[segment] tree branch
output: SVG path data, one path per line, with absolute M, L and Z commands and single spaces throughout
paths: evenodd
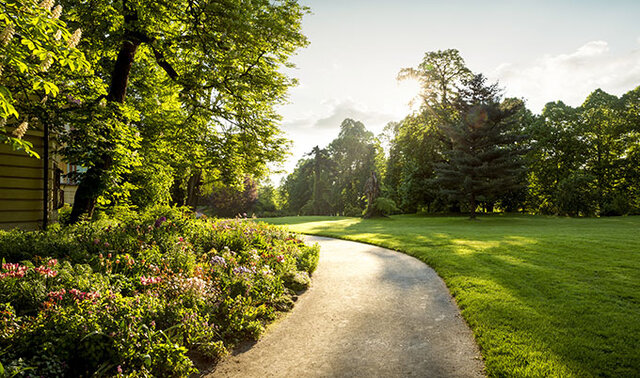
M 176 81 L 178 77 L 178 74 L 168 61 L 166 61 L 162 52 L 158 50 L 150 44 L 151 47 L 154 54 L 154 56 L 158 65 L 167 73 L 172 80 Z

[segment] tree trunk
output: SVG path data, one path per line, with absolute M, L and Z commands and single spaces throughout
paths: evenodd
M 195 174 L 190 177 L 187 184 L 187 192 L 186 205 L 193 208 L 194 210 L 197 208 L 199 196 L 199 189 L 202 183 L 201 176 L 201 171 L 198 170 Z
M 92 218 L 98 196 L 103 192 L 105 184 L 104 179 L 105 175 L 111 168 L 113 164 L 113 160 L 110 154 L 104 153 L 100 157 L 96 164 L 90 168 L 82 178 L 78 186 L 74 199 L 73 208 L 70 217 L 70 223 L 77 223 L 85 213 L 88 218 Z M 141 42 L 134 38 L 126 38 L 122 44 L 112 73 L 110 89 L 106 100 L 120 103 L 124 103 L 126 97 L 126 93 L 131 67 L 134 60 L 137 49 Z M 133 19 L 129 17 L 129 22 Z
M 475 194 L 471 194 L 470 200 L 469 205 L 470 203 L 470 218 L 471 220 L 475 220 L 476 218 L 476 205 Z

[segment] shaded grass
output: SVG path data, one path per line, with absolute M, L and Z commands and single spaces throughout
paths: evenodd
M 489 376 L 559 376 L 563 377 L 614 376 L 640 376 L 640 217 L 594 218 L 582 219 L 516 215 L 484 217 L 477 221 L 470 221 L 465 217 L 428 217 L 413 215 L 402 215 L 384 219 L 367 219 L 336 217 L 294 217 L 262 219 L 273 224 L 286 225 L 295 232 L 336 237 L 369 243 L 401 251 L 416 257 L 433 267 L 444 280 L 455 298 L 481 349 Z

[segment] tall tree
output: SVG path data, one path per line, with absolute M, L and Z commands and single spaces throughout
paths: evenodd
M 524 151 L 520 145 L 522 138 L 516 134 L 509 131 L 515 126 L 512 117 L 523 105 L 521 100 L 508 99 L 500 103 L 501 96 L 497 84 L 487 85 L 485 77 L 480 74 L 467 81 L 456 100 L 456 106 L 461 116 L 459 121 L 442 125 L 443 132 L 451 139 L 452 147 L 447 153 L 448 161 L 437 166 L 437 181 L 441 186 L 444 193 L 458 199 L 467 201 L 471 219 L 475 219 L 477 202 L 481 198 L 494 198 L 499 194 L 512 190 L 522 185 L 519 179 L 523 166 L 519 157 Z
M 332 208 L 328 198 L 330 194 L 330 187 L 333 183 L 333 179 L 335 163 L 331 159 L 327 149 L 321 149 L 316 145 L 309 154 L 312 162 L 313 182 L 311 199 L 306 206 L 309 209 L 304 212 L 309 212 L 314 215 L 328 215 L 332 213 Z
M 335 182 L 332 188 L 332 207 L 337 213 L 353 215 L 359 215 L 364 208 L 363 194 L 363 186 L 372 171 L 376 170 L 375 163 L 376 155 L 379 151 L 372 132 L 367 130 L 362 122 L 357 121 L 347 118 L 341 123 L 338 137 L 331 142 L 327 148 L 331 159 L 335 166 Z
M 457 50 L 450 49 L 426 52 L 422 61 L 416 68 L 403 68 L 398 75 L 398 80 L 411 79 L 418 80 L 421 86 L 422 103 L 417 113 L 409 115 L 395 127 L 394 137 L 391 143 L 386 175 L 383 179 L 391 196 L 403 210 L 413 212 L 426 207 L 432 210 L 443 207 L 438 188 L 434 180 L 436 165 L 444 160 L 442 152 L 450 147 L 450 143 L 438 126 L 443 123 L 455 122 L 458 116 L 454 103 L 462 83 L 471 76 L 471 72 Z
M 459 51 L 455 49 L 449 49 L 427 52 L 423 58 L 422 62 L 415 68 L 403 68 L 398 75 L 398 80 L 411 79 L 417 79 L 421 85 L 421 96 L 423 101 L 422 106 L 424 110 L 445 116 L 447 110 L 456 96 L 459 87 L 463 80 L 469 79 L 472 75 L 471 71 L 466 67 L 464 60 L 460 55 Z
M 584 133 L 583 126 L 580 122 L 580 111 L 559 101 L 547 103 L 539 117 L 526 130 L 530 139 L 530 149 L 527 155 L 529 171 L 529 192 L 531 208 L 537 212 L 557 214 L 569 214 L 588 213 L 593 204 L 586 202 L 576 206 L 576 200 L 565 201 L 569 198 L 567 190 L 582 190 L 581 198 L 588 199 L 591 186 L 589 173 L 584 169 L 588 156 L 588 151 L 583 137 Z M 579 182 L 582 188 L 572 188 Z
M 207 166 L 218 166 L 209 172 L 212 179 L 236 179 L 248 171 L 264 169 L 265 163 L 281 156 L 283 143 L 276 125 L 279 118 L 273 107 L 284 100 L 287 88 L 295 82 L 278 71 L 281 67 L 289 64 L 288 58 L 297 48 L 306 45 L 306 40 L 300 31 L 300 21 L 306 9 L 293 0 L 271 1 L 212 0 L 197 2 L 184 0 L 168 2 L 122 0 L 89 2 L 77 0 L 67 0 L 67 4 L 75 24 L 82 27 L 87 37 L 85 45 L 100 77 L 108 84 L 108 91 L 91 103 L 106 102 L 100 116 L 96 118 L 94 109 L 73 126 L 78 132 L 68 140 L 76 148 L 67 152 L 70 160 L 89 168 L 80 180 L 71 220 L 76 220 L 84 213 L 91 214 L 97 199 L 113 181 L 121 180 L 123 174 L 127 174 L 140 143 L 140 128 L 149 124 L 137 103 L 145 100 L 135 90 L 129 94 L 129 88 L 142 88 L 146 72 L 169 87 L 177 98 L 184 116 L 172 134 L 184 126 L 185 146 L 190 143 L 202 146 L 196 149 L 198 164 L 190 166 L 188 180 L 205 175 Z M 97 136 L 98 143 L 84 139 L 79 143 L 78 139 L 87 134 Z M 154 139 L 161 137 L 160 132 L 146 134 L 147 138 Z
M 596 195 L 599 213 L 609 213 L 618 185 L 618 178 L 622 176 L 621 169 L 621 159 L 625 149 L 624 137 L 626 125 L 622 114 L 623 104 L 620 99 L 601 90 L 597 89 L 589 95 L 580 108 L 581 114 L 580 119 L 583 125 L 585 143 L 589 151 L 589 158 L 586 163 L 587 168 L 595 178 Z
M 627 212 L 632 213 L 640 213 L 640 86 L 623 95 L 621 99 L 623 104 L 623 116 L 625 119 L 625 130 L 621 137 L 624 142 L 624 149 L 621 154 L 621 169 L 620 186 L 628 201 L 629 208 Z
M 314 176 L 313 171 L 313 163 L 312 159 L 306 158 L 302 158 L 297 163 L 295 168 L 283 181 L 280 187 L 281 196 L 283 203 L 283 207 L 289 214 L 300 214 L 303 207 L 311 201 L 314 186 L 313 180 Z

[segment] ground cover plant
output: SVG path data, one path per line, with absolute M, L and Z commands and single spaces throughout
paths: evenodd
M 266 219 L 270 223 L 287 225 L 292 231 L 336 237 L 379 245 L 404 252 L 419 258 L 435 269 L 444 280 L 455 298 L 481 349 L 489 376 L 539 377 L 544 376 L 572 377 L 609 376 L 624 377 L 639 376 L 640 366 L 640 217 L 584 218 L 566 218 L 535 216 L 486 216 L 475 222 L 462 217 L 427 217 L 415 215 L 401 215 L 383 219 L 366 219 L 338 217 L 295 217 Z
M 196 217 L 190 212 L 168 207 L 156 207 L 142 214 L 127 212 L 93 222 L 84 222 L 66 227 L 55 225 L 45 232 L 0 231 L 0 347 L 1 375 L 19 373 L 37 376 L 129 375 L 134 376 L 186 376 L 197 371 L 194 362 L 212 365 L 239 341 L 258 338 L 266 322 L 274 319 L 278 312 L 291 309 L 296 292 L 305 288 L 318 260 L 318 246 L 309 247 L 289 231 L 247 219 L 216 220 Z

